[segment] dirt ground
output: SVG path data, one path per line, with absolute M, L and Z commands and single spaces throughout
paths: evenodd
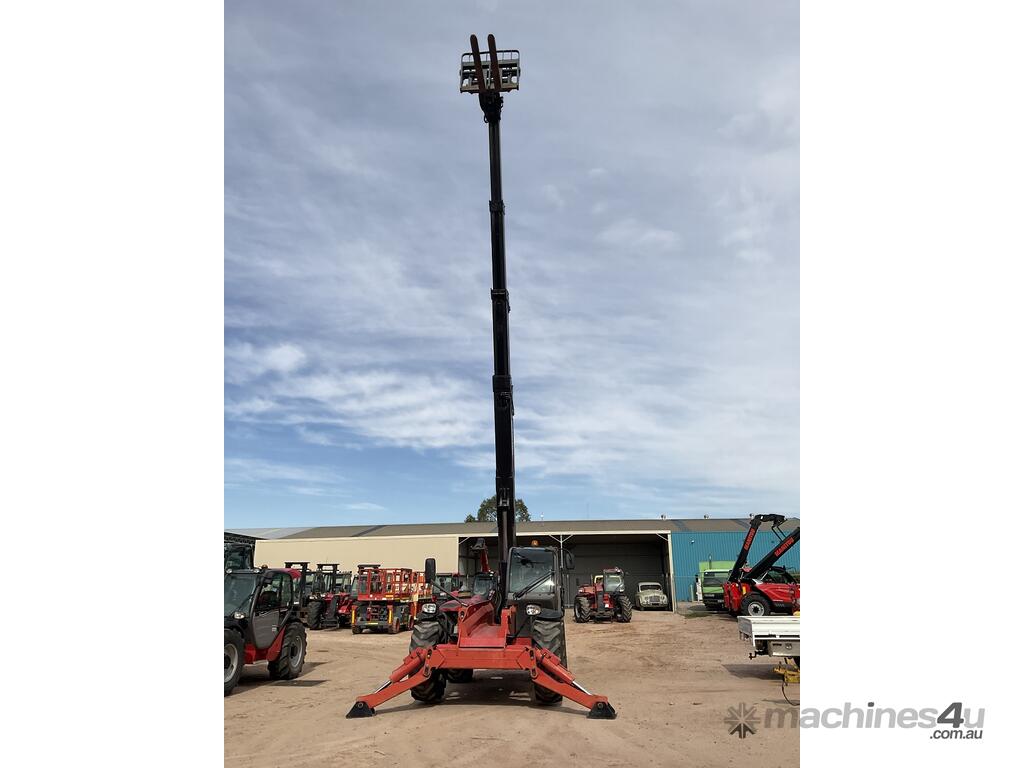
M 250 768 L 314 766 L 378 762 L 404 766 L 444 766 L 503 765 L 529 757 L 530 766 L 568 766 L 587 763 L 604 766 L 793 766 L 799 763 L 799 729 L 760 727 L 742 739 L 729 733 L 728 707 L 757 705 L 757 716 L 769 708 L 789 708 L 769 659 L 747 659 L 749 647 L 738 636 L 735 620 L 723 614 L 706 614 L 700 606 L 685 614 L 635 611 L 631 624 L 566 624 L 569 668 L 587 690 L 606 695 L 619 714 L 615 721 L 587 719 L 586 710 L 567 700 L 552 709 L 530 704 L 530 683 L 524 673 L 476 672 L 478 679 L 466 685 L 449 684 L 444 702 L 432 706 L 414 702 L 407 692 L 377 708 L 375 718 L 344 719 L 357 696 L 374 691 L 406 654 L 410 635 L 351 634 L 350 630 L 309 632 L 309 648 L 303 673 L 297 681 L 270 681 L 264 664 L 247 667 L 238 688 L 224 700 L 225 766 Z M 798 684 L 786 690 L 791 701 L 799 698 Z

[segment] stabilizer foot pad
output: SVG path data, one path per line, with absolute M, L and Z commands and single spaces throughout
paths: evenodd
M 371 707 L 367 706 L 365 702 L 361 701 L 357 701 L 353 706 L 346 716 L 347 719 L 352 718 L 371 717 L 375 715 L 375 710 Z
M 589 712 L 588 719 L 616 719 L 617 713 L 610 703 L 602 702 L 598 702 Z

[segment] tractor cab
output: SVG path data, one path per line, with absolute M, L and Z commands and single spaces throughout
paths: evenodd
M 486 596 L 496 589 L 496 577 L 492 571 L 478 573 L 473 577 L 468 590 L 473 595 L 477 595 Z
M 506 606 L 539 606 L 542 610 L 539 615 L 553 619 L 562 617 L 562 599 L 559 574 L 561 569 L 558 563 L 558 550 L 550 547 L 512 547 L 509 552 L 506 601 Z

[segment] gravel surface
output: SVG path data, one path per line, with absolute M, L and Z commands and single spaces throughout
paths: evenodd
M 592 764 L 607 768 L 617 766 L 798 766 L 799 733 L 797 728 L 766 728 L 755 722 L 756 732 L 740 740 L 725 722 L 730 707 L 756 705 L 755 714 L 762 718 L 766 709 L 789 709 L 770 659 L 748 659 L 749 646 L 739 638 L 734 618 L 690 607 L 687 614 L 636 611 L 630 624 L 566 624 L 570 670 L 589 691 L 606 695 L 619 714 L 615 721 L 589 720 L 584 709 L 569 700 L 551 709 L 531 705 L 529 679 L 522 673 L 477 671 L 477 681 L 463 685 L 449 684 L 443 704 L 421 705 L 405 693 L 379 707 L 374 718 L 348 720 L 344 717 L 358 695 L 373 691 L 401 661 L 408 649 L 409 633 L 352 635 L 347 629 L 309 632 L 309 648 L 303 673 L 297 681 L 271 682 L 264 665 L 248 666 L 237 689 L 224 700 L 225 765 L 251 768 L 350 765 L 380 761 L 397 766 L 441 766 L 504 765 L 528 759 L 530 767 Z M 799 685 L 786 689 L 791 700 L 798 701 Z

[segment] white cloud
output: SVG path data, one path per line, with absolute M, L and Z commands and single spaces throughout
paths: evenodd
M 643 224 L 632 218 L 626 218 L 615 222 L 598 233 L 596 239 L 601 243 L 623 249 L 628 253 L 629 249 L 641 249 L 666 250 L 675 248 L 680 244 L 679 234 L 673 231 Z

